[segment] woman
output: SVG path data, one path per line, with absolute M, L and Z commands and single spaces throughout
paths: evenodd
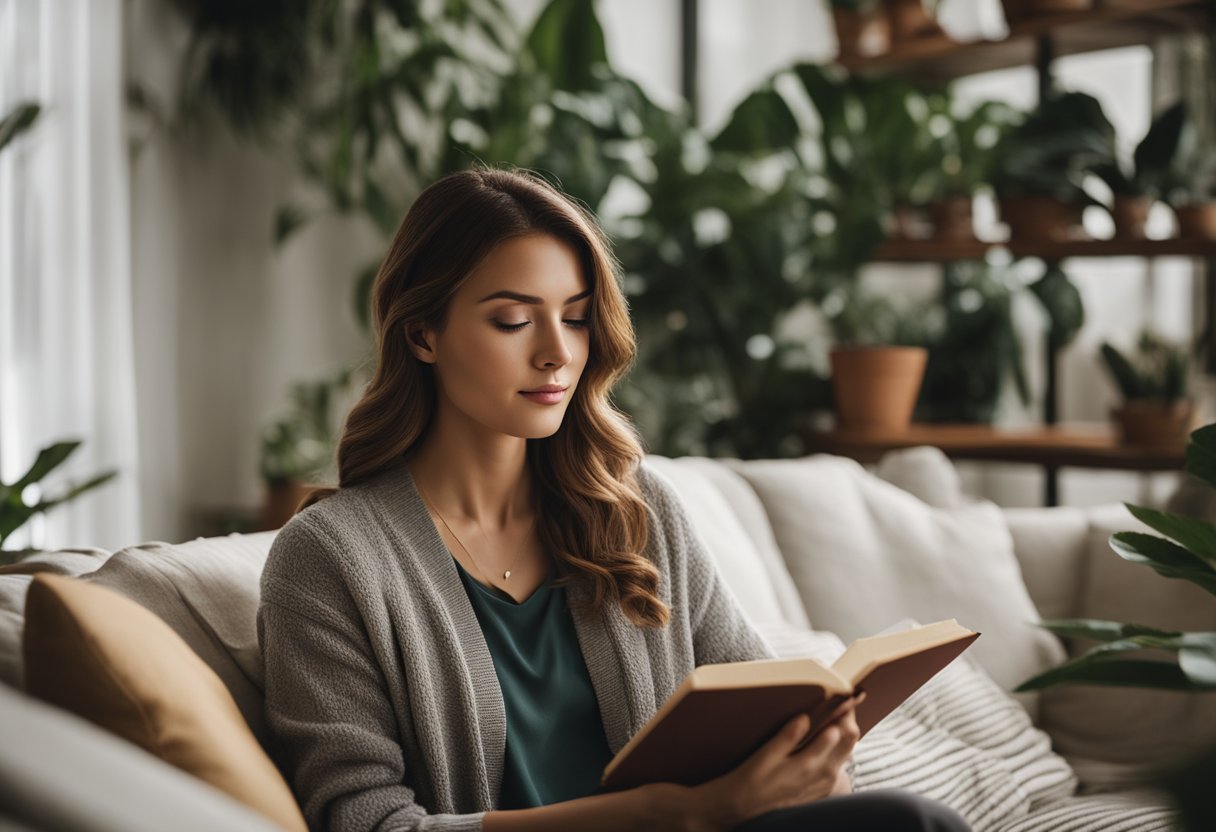
M 863 819 L 890 829 L 965 829 L 944 807 L 897 793 L 852 796 L 844 765 L 858 736 L 852 700 L 843 706 L 831 728 L 793 755 L 807 725 L 796 719 L 739 768 L 703 786 L 651 785 L 617 793 L 594 794 L 602 768 L 697 665 L 772 657 L 725 589 L 670 485 L 644 464 L 637 436 L 607 396 L 634 356 L 634 335 L 606 242 L 592 218 L 536 176 L 501 170 L 473 170 L 447 176 L 424 191 L 406 215 L 378 274 L 373 295 L 378 357 L 374 376 L 347 421 L 338 452 L 340 488 L 318 490 L 277 536 L 263 573 L 257 631 L 264 659 L 266 714 L 278 756 L 312 828 L 502 830 L 862 828 Z

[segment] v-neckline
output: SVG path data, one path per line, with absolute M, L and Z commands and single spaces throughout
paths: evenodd
M 452 559 L 459 572 L 469 580 L 474 586 L 486 596 L 494 601 L 512 608 L 522 608 L 530 605 L 539 596 L 547 594 L 552 588 L 555 571 L 551 563 L 549 572 L 544 581 L 540 584 L 522 601 L 516 601 L 512 595 L 499 587 L 486 584 L 479 580 L 462 565 L 453 554 Z

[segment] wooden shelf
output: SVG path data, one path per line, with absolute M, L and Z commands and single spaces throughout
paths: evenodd
M 865 463 L 874 463 L 887 451 L 926 445 L 937 447 L 953 459 L 993 461 L 1034 464 L 1050 467 L 1077 467 L 1139 471 L 1182 471 L 1185 461 L 1185 446 L 1181 440 L 1176 447 L 1156 448 L 1123 445 L 1110 425 L 1066 425 L 1020 429 L 1003 429 L 985 425 L 955 425 L 913 424 L 906 431 L 878 433 L 837 430 L 829 432 L 807 431 L 803 437 L 808 453 L 829 453 L 851 457 Z
M 942 242 L 931 240 L 890 240 L 882 244 L 871 259 L 875 261 L 898 262 L 940 262 L 982 260 L 991 249 L 1006 249 L 1015 257 L 1035 257 L 1047 260 L 1071 258 L 1143 257 L 1147 258 L 1177 256 L 1216 259 L 1216 240 L 1193 239 L 1131 240 L 1081 240 L 1054 242 L 984 242 L 980 241 Z
M 1134 45 L 1150 44 L 1165 35 L 1206 25 L 1212 15 L 1212 0 L 1096 0 L 1096 7 L 1086 11 L 1053 13 L 1017 20 L 1010 24 L 1008 36 L 1003 40 L 960 43 L 942 35 L 895 43 L 890 51 L 872 57 L 843 59 L 837 62 L 848 70 L 864 74 L 896 73 L 916 79 L 942 81 L 994 70 L 1034 64 L 1038 38 L 1051 36 L 1055 57 Z

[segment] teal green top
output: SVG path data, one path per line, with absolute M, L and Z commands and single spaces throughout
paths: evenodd
M 506 592 L 479 583 L 456 561 L 457 568 L 488 646 L 502 692 L 507 724 L 503 776 L 498 809 L 519 809 L 551 804 L 591 795 L 599 785 L 601 774 L 611 757 L 598 704 L 566 602 L 565 589 L 552 587 L 555 569 L 532 595 L 519 604 Z

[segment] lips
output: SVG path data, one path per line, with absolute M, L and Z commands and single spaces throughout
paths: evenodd
M 567 387 L 560 385 L 552 384 L 526 391 L 520 391 L 521 395 L 533 402 L 544 405 L 554 405 L 563 401 Z

